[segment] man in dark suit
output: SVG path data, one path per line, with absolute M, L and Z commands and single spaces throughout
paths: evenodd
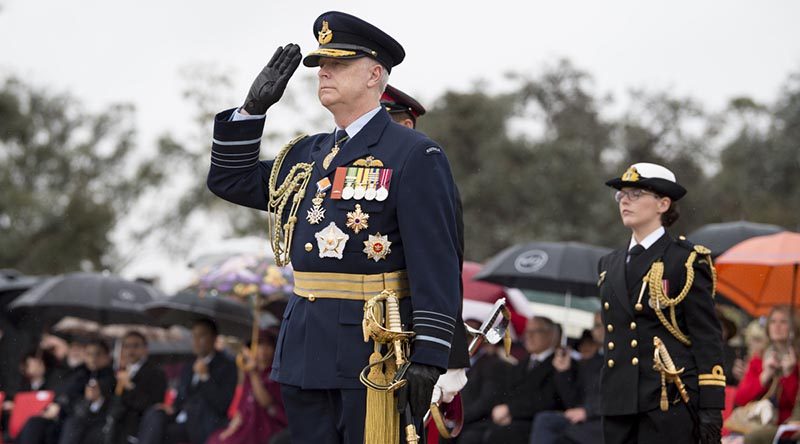
M 364 342 L 362 327 L 365 302 L 386 291 L 397 295 L 403 328 L 414 332 L 404 390 L 413 418 L 419 422 L 429 407 L 435 381 L 447 369 L 460 301 L 458 245 L 455 184 L 443 148 L 423 134 L 395 123 L 379 103 L 391 70 L 406 57 L 402 46 L 382 30 L 352 15 L 334 11 L 319 15 L 312 28 L 320 46 L 302 60 L 307 67 L 318 67 L 318 98 L 334 117 L 335 131 L 295 139 L 271 161 L 259 161 L 260 143 L 267 110 L 278 101 L 302 57 L 297 44 L 280 48 L 255 80 L 243 106 L 216 115 L 208 184 L 212 192 L 233 203 L 274 213 L 271 236 L 277 262 L 293 264 L 295 287 L 284 314 L 273 367 L 273 379 L 280 382 L 293 442 L 364 442 L 367 391 L 358 378 L 376 347 L 372 341 Z M 367 431 L 375 438 L 380 426 Z M 392 408 L 379 414 L 393 414 Z
M 47 406 L 41 414 L 28 420 L 17 439 L 19 444 L 37 444 L 95 442 L 100 442 L 103 419 L 112 398 L 115 380 L 111 362 L 110 350 L 108 345 L 100 339 L 95 339 L 88 342 L 85 348 L 85 362 L 64 383 L 64 389 L 60 390 L 54 402 Z
M 136 437 L 141 419 L 148 408 L 163 401 L 167 385 L 166 377 L 162 369 L 154 363 L 148 360 L 148 346 L 146 337 L 137 331 L 130 331 L 121 338 L 122 357 L 119 369 L 116 374 L 117 384 L 115 390 L 115 396 L 107 416 L 104 431 L 105 439 L 107 444 L 128 444 L 132 438 Z
M 556 370 L 555 377 L 556 388 L 567 409 L 563 411 L 553 411 L 541 412 L 536 416 L 530 438 L 530 444 L 565 444 L 602 443 L 602 429 L 600 413 L 600 373 L 604 363 L 602 350 L 585 360 L 575 361 L 568 352 L 557 351 L 552 363 Z M 599 313 L 596 313 L 590 338 L 598 344 L 604 344 L 604 327 Z
M 534 317 L 527 322 L 525 333 L 525 348 L 530 355 L 510 370 L 508 391 L 503 402 L 493 407 L 491 416 L 493 424 L 484 443 L 527 444 L 531 431 L 532 423 L 538 413 L 549 410 L 563 410 L 565 406 L 556 389 L 554 381 L 555 371 L 553 366 L 554 342 L 556 335 L 556 325 L 547 317 Z
M 202 319 L 195 322 L 192 328 L 192 341 L 196 358 L 194 362 L 186 364 L 182 373 L 176 399 L 172 407 L 160 403 L 146 411 L 139 426 L 138 443 L 143 444 L 168 444 L 184 442 L 195 444 L 203 444 L 214 430 L 223 427 L 227 424 L 227 412 L 233 397 L 237 380 L 236 366 L 232 359 L 214 349 L 218 333 L 216 324 L 209 319 Z
M 602 400 L 603 426 L 606 444 L 649 443 L 719 443 L 726 378 L 723 367 L 721 328 L 714 310 L 714 272 L 709 249 L 691 244 L 683 238 L 673 239 L 665 230 L 678 219 L 677 201 L 686 194 L 686 189 L 678 183 L 674 173 L 663 166 L 650 163 L 637 163 L 628 168 L 621 176 L 607 181 L 606 185 L 617 189 L 615 196 L 623 224 L 633 232 L 628 245 L 602 258 L 599 263 L 599 283 L 603 320 L 606 326 L 605 359 L 602 375 Z

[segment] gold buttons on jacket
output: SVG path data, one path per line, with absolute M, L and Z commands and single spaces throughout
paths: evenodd
M 609 324 L 607 326 L 607 330 L 609 333 L 613 332 L 614 328 L 613 325 Z
M 313 245 L 310 243 L 306 243 L 304 247 L 305 247 L 305 251 L 310 252 L 313 250 Z
M 609 342 L 607 345 L 608 350 L 612 350 L 616 347 L 615 346 L 614 342 Z
M 636 322 L 631 322 L 630 324 L 630 328 L 631 330 L 635 330 L 637 326 Z
M 630 344 L 632 348 L 636 348 L 638 345 L 638 341 L 636 339 L 632 339 Z
M 607 362 L 607 366 L 610 368 L 613 368 L 615 364 L 615 363 L 613 359 L 609 359 Z
M 307 298 L 310 302 L 314 302 L 316 299 L 315 295 L 313 294 L 309 294 Z
M 639 362 L 638 358 L 637 357 L 633 357 L 631 361 L 632 365 L 637 366 Z
M 609 310 L 610 306 L 611 305 L 607 302 L 604 303 L 604 308 L 605 310 Z

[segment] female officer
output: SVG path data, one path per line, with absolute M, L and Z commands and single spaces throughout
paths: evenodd
M 599 291 L 603 307 L 602 316 L 606 331 L 604 348 L 606 361 L 602 373 L 602 409 L 605 444 L 640 443 L 720 443 L 721 414 L 724 404 L 725 377 L 722 365 L 722 340 L 720 326 L 715 314 L 713 299 L 715 280 L 709 249 L 691 244 L 683 238 L 674 239 L 664 230 L 677 220 L 679 214 L 676 202 L 687 193 L 671 171 L 662 166 L 650 163 L 636 163 L 621 176 L 605 183 L 614 189 L 623 225 L 632 231 L 629 245 L 602 258 L 599 263 Z

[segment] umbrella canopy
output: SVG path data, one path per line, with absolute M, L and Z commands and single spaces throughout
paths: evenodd
M 500 298 L 505 296 L 505 291 L 503 286 L 483 281 L 475 280 L 474 277 L 479 273 L 483 266 L 479 263 L 466 261 L 463 265 L 462 278 L 464 295 L 464 299 L 476 301 L 488 302 L 491 306 Z
M 0 269 L 0 311 L 4 311 L 9 303 L 22 293 L 42 282 L 45 278 L 39 277 L 25 275 L 18 271 L 13 269 Z
M 612 251 L 610 249 L 574 242 L 531 242 L 510 247 L 502 251 L 489 260 L 480 272 L 476 275 L 474 279 L 497 283 L 503 286 L 552 292 L 569 293 L 578 296 L 595 296 L 597 292 L 597 284 L 598 276 L 597 265 L 600 258 Z
M 252 327 L 253 317 L 250 308 L 246 303 L 236 300 L 222 297 L 210 296 L 200 296 L 197 290 L 190 289 L 181 292 L 165 300 L 155 301 L 145 306 L 145 311 L 159 321 L 163 325 L 178 325 L 190 328 L 197 319 L 208 318 L 215 321 L 220 334 L 244 338 L 249 336 Z
M 201 291 L 216 292 L 223 295 L 244 298 L 252 296 L 263 296 L 266 300 L 287 298 L 293 291 L 293 274 L 290 267 L 277 267 L 272 260 L 265 256 L 251 255 L 244 254 L 231 257 L 214 267 L 199 278 L 198 286 Z
M 689 240 L 696 244 L 700 244 L 710 249 L 714 257 L 718 256 L 737 244 L 743 241 L 754 237 L 773 234 L 785 231 L 784 229 L 776 225 L 757 223 L 746 221 L 734 221 L 736 222 L 716 223 L 704 225 L 687 236 Z
M 8 306 L 12 313 L 27 312 L 48 322 L 54 322 L 66 316 L 72 316 L 97 322 L 101 324 L 153 324 L 153 319 L 144 313 L 143 309 L 146 304 L 165 296 L 149 284 L 127 280 L 107 273 L 74 273 L 51 278 L 25 292 Z
M 776 234 L 751 238 L 736 245 L 720 256 L 716 261 L 718 282 L 718 290 L 748 313 L 754 316 L 765 315 L 774 305 L 795 303 L 800 279 L 798 268 L 800 264 L 800 233 L 782 232 Z

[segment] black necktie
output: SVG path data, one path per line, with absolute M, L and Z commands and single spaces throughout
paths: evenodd
M 627 264 L 629 269 L 632 262 L 640 255 L 645 251 L 645 249 L 642 245 L 638 244 L 637 244 L 631 248 L 628 252 L 628 260 Z

